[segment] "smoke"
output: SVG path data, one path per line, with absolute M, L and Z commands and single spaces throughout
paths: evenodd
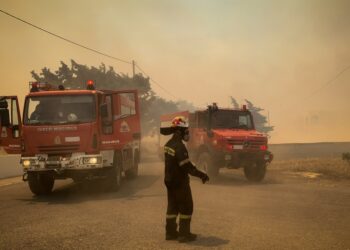
M 246 98 L 269 112 L 271 125 L 276 127 L 272 134 L 271 142 L 345 141 L 350 140 L 350 136 L 345 125 L 350 123 L 350 118 L 347 114 L 350 107 L 348 99 L 350 71 L 346 72 L 329 85 L 322 87 L 346 67 L 350 65 L 350 17 L 348 13 L 350 2 L 346 0 L 329 1 L 325 0 L 252 1 L 192 1 L 180 0 L 175 2 L 147 1 L 138 2 L 130 1 L 124 3 L 106 0 L 102 3 L 90 4 L 59 2 L 54 4 L 43 1 L 39 4 L 23 3 L 4 3 L 3 9 L 16 10 L 16 14 L 77 41 L 81 41 L 92 47 L 122 58 L 132 58 L 164 88 L 178 99 L 174 99 L 156 85 L 151 86 L 159 96 L 171 101 L 186 100 L 197 106 L 205 108 L 205 104 L 216 102 L 221 106 L 231 106 L 229 96 L 234 96 L 239 103 Z M 32 30 L 5 17 L 0 15 L 0 28 L 5 35 L 1 38 L 0 74 L 4 83 L 1 88 L 3 94 L 18 94 L 22 103 L 31 70 L 39 71 L 42 67 L 55 68 L 58 61 L 66 61 L 72 58 L 89 65 L 99 65 L 103 60 L 106 65 L 115 65 L 118 72 L 131 73 L 131 67 L 108 60 L 76 48 Z M 318 123 L 306 123 L 316 114 L 319 118 Z M 7 48 L 18 48 L 12 51 Z

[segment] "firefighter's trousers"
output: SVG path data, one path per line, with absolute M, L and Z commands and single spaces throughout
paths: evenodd
M 166 233 L 169 235 L 177 234 L 177 228 L 176 219 L 179 214 L 179 235 L 186 235 L 190 233 L 190 226 L 191 218 L 193 211 L 193 202 L 192 198 L 191 189 L 189 183 L 186 183 L 176 187 L 167 186 L 167 193 L 168 203 L 166 221 Z

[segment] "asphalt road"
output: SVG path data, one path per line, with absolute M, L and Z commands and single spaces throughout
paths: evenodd
M 164 240 L 164 228 L 166 204 L 166 195 L 162 180 L 162 163 L 149 161 L 140 165 L 140 177 L 131 181 L 124 180 L 122 188 L 119 192 L 105 192 L 102 183 L 94 182 L 82 184 L 75 184 L 70 181 L 57 181 L 52 195 L 38 198 L 32 195 L 26 184 L 15 178 L 0 180 L 0 249 L 201 249 L 205 248 L 224 249 L 350 249 L 350 183 L 346 181 L 337 181 L 313 179 L 282 172 L 269 171 L 265 180 L 259 184 L 250 184 L 244 178 L 241 170 L 223 171 L 217 182 L 203 185 L 193 178 L 191 182 L 195 208 L 192 225 L 192 231 L 199 234 L 198 240 L 188 244 Z

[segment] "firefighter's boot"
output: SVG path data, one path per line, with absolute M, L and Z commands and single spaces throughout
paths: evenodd
M 179 234 L 178 241 L 181 243 L 188 242 L 196 240 L 197 236 L 197 235 L 190 232 L 190 228 L 191 218 L 184 218 L 186 219 L 180 218 L 179 225 Z
M 167 218 L 166 221 L 166 240 L 176 240 L 178 238 L 178 234 L 176 220 L 176 216 L 173 218 Z

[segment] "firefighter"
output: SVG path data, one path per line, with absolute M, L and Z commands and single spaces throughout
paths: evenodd
M 193 165 L 189 159 L 188 152 L 183 142 L 189 141 L 189 136 L 188 123 L 186 122 L 184 117 L 175 117 L 172 121 L 172 126 L 169 128 L 161 128 L 161 134 L 166 135 L 173 134 L 172 138 L 167 142 L 164 148 L 165 158 L 165 176 L 164 180 L 167 191 L 167 196 L 168 202 L 166 218 L 166 240 L 174 240 L 178 239 L 179 242 L 183 242 L 194 241 L 196 238 L 196 234 L 191 233 L 190 228 L 191 218 L 193 211 L 193 203 L 188 174 L 198 177 L 202 180 L 203 184 L 209 180 L 208 175 L 200 171 Z M 177 224 L 176 220 L 179 215 L 179 231 L 177 231 Z
M 30 116 L 30 120 L 38 120 L 42 119 L 42 116 L 44 112 L 44 108 L 42 103 L 38 103 L 40 104 L 36 105 L 35 109 L 31 114 Z

